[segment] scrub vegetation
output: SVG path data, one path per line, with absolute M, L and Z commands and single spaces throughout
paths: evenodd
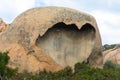
M 30 73 L 26 72 L 26 71 L 22 73 L 18 73 L 17 70 L 18 69 L 11 69 L 7 67 L 8 62 L 10 58 L 9 59 L 8 52 L 0 52 L 0 75 L 2 79 L 3 80 L 120 80 L 120 65 L 115 64 L 110 61 L 106 62 L 104 65 L 103 69 L 93 68 L 88 65 L 83 63 L 79 63 L 75 64 L 74 69 L 73 71 L 70 67 L 67 67 L 63 70 L 57 72 L 51 73 L 53 72 L 48 72 L 44 70 L 45 71 L 40 71 L 39 73 L 32 75 L 34 74 Z

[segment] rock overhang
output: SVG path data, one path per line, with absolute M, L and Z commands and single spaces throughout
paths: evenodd
M 36 46 L 37 46 L 43 49 L 44 52 L 52 57 L 56 62 L 64 67 L 67 66 L 72 66 L 79 61 L 80 62 L 82 62 L 90 56 L 90 51 L 91 53 L 94 46 L 95 40 L 95 36 L 96 32 L 94 28 L 95 27 L 91 27 L 93 26 L 87 23 L 80 28 L 82 29 L 78 29 L 78 27 L 74 24 L 66 25 L 65 23 L 61 22 L 59 23 L 58 23 L 54 25 L 52 26 L 54 27 L 49 28 L 45 34 L 41 36 L 39 34 L 39 36 L 36 41 Z M 74 59 L 74 61 L 70 61 L 72 60 Z M 80 57 L 81 56 L 83 57 Z
M 35 33 L 39 33 L 41 36 L 51 27 L 55 24 L 60 23 L 58 22 L 63 22 L 68 25 L 70 24 L 74 24 L 80 29 L 83 25 L 87 23 L 91 24 L 95 28 L 96 32 L 99 32 L 97 27 L 96 27 L 97 25 L 95 20 L 92 16 L 82 12 L 77 11 L 72 9 L 60 7 L 46 7 L 44 8 L 37 8 L 31 9 L 22 14 L 15 19 L 11 25 L 12 28 L 12 26 L 15 27 L 23 27 L 24 25 L 24 28 L 29 28 L 28 31 L 29 33 L 29 30 L 33 30 L 31 32 Z M 38 32 L 34 32 L 35 29 Z M 21 24 L 22 23 L 24 24 Z
M 75 10 L 67 8 L 61 7 L 47 7 L 43 8 L 37 8 L 31 9 L 23 13 L 16 18 L 10 26 L 10 27 L 5 33 L 1 35 L 0 41 L 2 42 L 2 41 L 10 44 L 15 43 L 20 45 L 23 46 L 26 52 L 26 54 L 32 51 L 36 53 L 33 53 L 39 55 L 39 51 L 38 53 L 35 52 L 37 52 L 35 48 L 37 47 L 41 49 L 42 49 L 43 53 L 44 53 L 50 56 L 55 62 L 63 67 L 68 66 L 73 66 L 75 63 L 80 62 L 88 62 L 93 66 L 94 66 L 98 67 L 102 65 L 101 41 L 100 35 L 95 19 L 91 15 Z M 47 34 L 51 36 L 52 37 L 46 37 L 44 40 L 44 36 Z M 8 36 L 11 36 L 11 38 L 8 38 Z M 61 50 L 58 49 L 62 48 L 61 49 Z M 77 37 L 76 35 L 77 33 Z M 79 37 L 78 35 L 79 33 Z M 82 33 L 82 37 L 81 35 Z M 14 38 L 14 42 L 13 40 Z

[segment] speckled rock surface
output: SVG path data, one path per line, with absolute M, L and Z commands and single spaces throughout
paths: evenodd
M 9 65 L 9 66 L 14 67 L 18 67 L 20 72 L 24 71 L 25 70 L 29 72 L 37 72 L 37 71 L 45 69 L 49 71 L 55 71 L 60 70 L 67 66 L 69 66 L 73 67 L 75 63 L 80 62 L 84 62 L 88 63 L 92 66 L 97 67 L 102 67 L 103 61 L 101 49 L 101 40 L 99 31 L 95 20 L 92 16 L 82 12 L 75 10 L 67 8 L 59 7 L 46 7 L 44 8 L 37 8 L 31 9 L 21 14 L 15 19 L 7 30 L 6 32 L 1 35 L 0 36 L 0 44 L 4 44 L 5 45 L 0 45 L 0 48 L 2 51 L 7 50 L 10 52 L 9 55 L 11 58 Z
M 104 63 L 108 61 L 111 61 L 117 64 L 120 64 L 120 44 L 117 44 L 115 48 L 104 51 L 103 54 L 104 58 L 103 56 L 104 62 Z
M 8 26 L 0 17 L 0 34 L 6 30 Z

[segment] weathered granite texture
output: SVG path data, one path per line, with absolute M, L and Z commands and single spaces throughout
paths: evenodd
M 112 49 L 110 49 L 103 52 L 103 57 L 104 63 L 108 61 L 112 61 L 113 63 L 120 64 L 120 44 L 118 44 Z
M 80 62 L 84 62 L 90 64 L 91 66 L 98 67 L 102 67 L 103 61 L 101 49 L 101 40 L 99 31 L 95 20 L 92 16 L 82 12 L 75 10 L 67 8 L 61 7 L 45 7 L 43 8 L 37 8 L 31 9 L 21 14 L 15 19 L 7 30 L 7 31 L 0 35 L 0 44 L 0 48 L 3 52 L 3 50 L 7 50 L 10 52 L 9 55 L 11 58 L 10 63 L 9 61 L 9 66 L 14 67 L 18 67 L 20 72 L 21 72 L 25 70 L 29 72 L 37 72 L 37 71 L 45 69 L 49 71 L 56 71 L 62 69 L 67 66 L 69 66 L 73 67 L 75 63 Z
M 0 17 L 0 34 L 6 30 L 8 26 Z

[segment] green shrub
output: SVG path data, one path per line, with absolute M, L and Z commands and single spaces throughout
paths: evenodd
M 0 73 L 1 77 L 8 79 L 9 78 L 16 74 L 17 70 L 18 69 L 11 69 L 7 67 L 8 62 L 10 58 L 8 55 L 8 52 L 0 52 Z
M 6 73 L 7 68 L 6 66 L 8 63 L 9 58 L 8 54 L 7 56 L 8 52 L 2 52 L 4 53 L 0 52 L 0 72 L 1 76 L 4 76 Z
M 66 67 L 66 68 L 60 71 L 56 72 L 52 73 L 54 72 L 48 72 L 44 70 L 45 71 L 40 71 L 38 74 L 32 75 L 32 73 L 26 73 L 28 72 L 20 73 L 16 73 L 16 70 L 11 69 L 6 66 L 7 65 L 10 58 L 9 59 L 8 52 L 1 52 L 0 55 L 0 75 L 6 79 L 4 80 L 120 80 L 120 65 L 115 64 L 109 61 L 105 63 L 105 64 L 103 68 L 104 69 L 93 68 L 86 64 L 80 63 L 75 64 L 74 69 L 74 73 L 70 67 Z
M 93 68 L 86 64 L 78 63 L 76 65 L 75 63 L 74 73 L 70 67 L 67 67 L 63 70 L 57 72 L 53 72 L 55 73 L 45 71 L 45 70 L 40 72 L 39 74 L 33 75 L 29 73 L 21 73 L 21 74 L 19 73 L 16 78 L 12 79 L 15 80 L 120 80 L 119 74 L 120 76 L 120 71 L 118 70 L 113 70 L 115 69 L 108 66 L 108 67 L 103 66 L 105 67 L 103 69 Z
M 113 61 L 108 61 L 104 64 L 104 68 L 107 68 L 108 69 L 120 71 L 120 65 L 117 64 L 112 62 Z
M 78 63 L 76 64 L 75 65 L 74 69 L 75 73 L 84 71 L 91 68 L 86 64 L 82 63 Z
M 103 46 L 103 51 L 107 50 L 112 49 L 116 46 L 116 44 L 112 44 L 110 45 L 106 44 L 104 45 Z
M 60 71 L 53 73 L 53 75 L 54 77 L 53 76 L 54 80 L 65 80 L 71 76 L 73 71 L 72 71 L 71 67 L 67 66 L 69 67 L 67 67 L 64 69 Z

